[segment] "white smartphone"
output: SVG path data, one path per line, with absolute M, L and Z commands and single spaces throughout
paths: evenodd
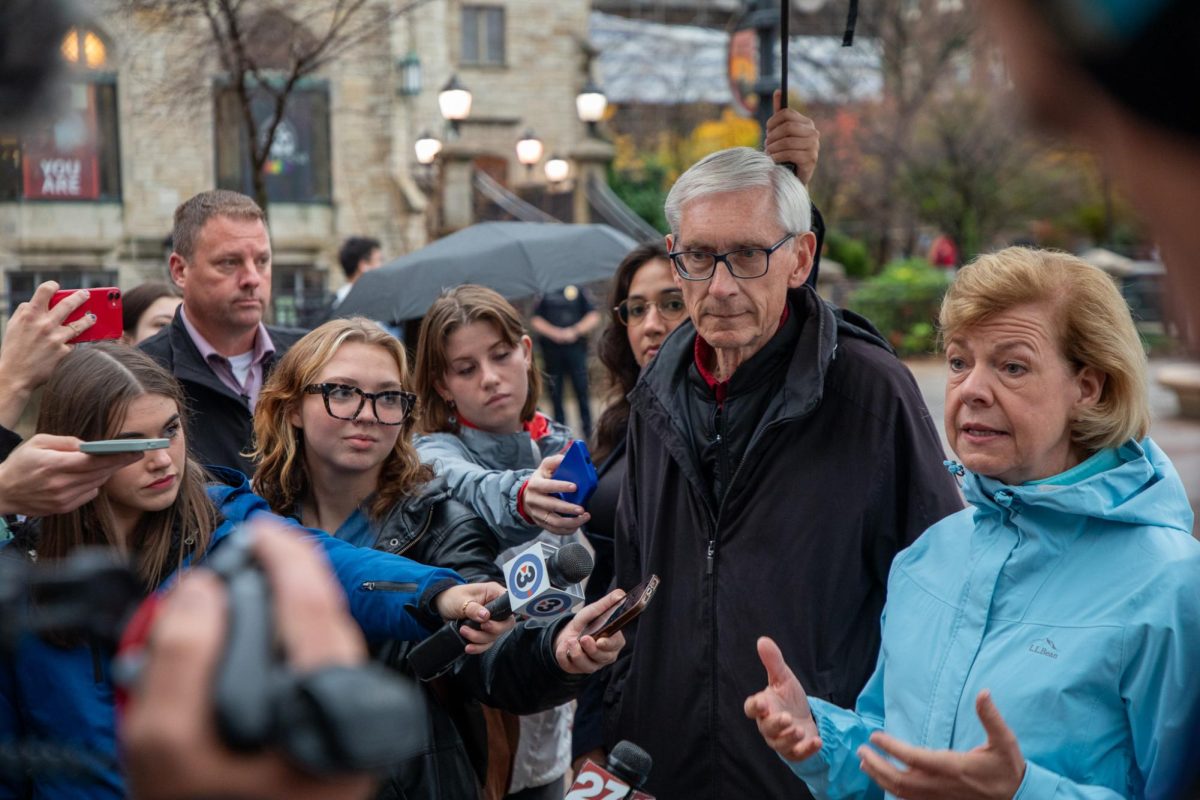
M 93 441 L 80 443 L 79 451 L 91 454 L 106 454 L 136 452 L 168 448 L 171 440 L 164 438 L 151 438 L 149 439 L 122 439 Z

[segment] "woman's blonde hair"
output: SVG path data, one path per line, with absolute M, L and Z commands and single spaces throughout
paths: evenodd
M 457 421 L 451 423 L 452 409 L 437 391 L 437 384 L 448 370 L 447 339 L 460 328 L 478 322 L 491 324 L 505 343 L 514 348 L 520 347 L 521 338 L 526 335 L 519 313 L 510 303 L 494 290 L 476 284 L 466 284 L 444 291 L 432 305 L 422 321 L 417 349 L 415 382 L 419 399 L 418 430 L 423 433 L 444 432 L 457 433 Z M 520 416 L 521 422 L 529 422 L 534 418 L 538 398 L 541 392 L 540 375 L 531 357 L 528 373 L 528 394 Z
M 1145 353 L 1128 307 L 1110 276 L 1073 255 L 1058 251 L 1013 247 L 981 256 L 960 271 L 944 299 L 939 318 L 943 342 L 990 317 L 1023 304 L 1046 303 L 1053 309 L 1060 353 L 1075 370 L 1090 366 L 1106 376 L 1098 404 L 1081 410 L 1071 424 L 1072 441 L 1090 452 L 1119 445 L 1131 438 L 1139 440 L 1147 434 L 1150 423 L 1147 394 Z
M 263 387 L 254 414 L 255 449 L 248 455 L 259 463 L 253 482 L 254 491 L 264 498 L 276 514 L 291 515 L 310 490 L 310 481 L 304 458 L 304 441 L 300 430 L 289 421 L 290 413 L 298 411 L 305 398 L 305 387 L 316 382 L 319 373 L 345 343 L 359 343 L 380 347 L 394 359 L 402 386 L 408 385 L 407 361 L 403 345 L 375 323 L 362 317 L 330 321 L 313 330 L 292 346 L 276 366 Z M 415 415 L 410 413 L 401 425 L 395 446 L 383 463 L 377 489 L 368 511 L 370 518 L 379 519 L 398 502 L 415 493 L 434 476 L 431 468 L 421 463 L 410 440 Z

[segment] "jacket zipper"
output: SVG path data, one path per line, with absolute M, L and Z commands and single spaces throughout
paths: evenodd
M 104 683 L 104 676 L 101 655 L 98 648 L 94 642 L 90 642 L 89 645 L 93 669 L 94 683 L 99 684 Z
M 402 592 L 415 592 L 419 587 L 417 583 L 411 582 L 381 581 L 366 581 L 359 585 L 362 590 L 367 591 Z
M 710 667 L 712 679 L 710 693 L 710 729 L 712 733 L 710 740 L 710 763 L 715 766 L 717 762 L 717 737 L 720 731 L 717 709 L 718 639 L 716 597 L 715 565 L 721 517 L 725 506 L 725 500 L 748 458 L 742 458 L 723 495 L 720 499 L 715 517 L 710 514 L 713 524 L 708 541 L 706 571 L 710 594 L 710 621 L 711 655 Z M 766 425 L 761 433 L 765 435 L 768 430 L 778 424 L 777 420 Z M 719 788 L 714 784 L 714 797 L 720 797 Z M 747 444 L 747 454 L 750 447 L 754 442 Z M 722 439 L 718 433 L 718 443 Z M 720 774 L 718 769 L 715 774 Z
M 411 549 L 427 533 L 431 526 L 435 508 L 431 505 L 424 524 L 420 531 L 407 543 L 401 548 L 395 551 L 393 554 L 400 555 Z

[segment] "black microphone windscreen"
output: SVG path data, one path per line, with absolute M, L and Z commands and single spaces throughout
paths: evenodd
M 635 789 L 640 788 L 649 776 L 653 764 L 651 756 L 642 748 L 628 741 L 622 740 L 614 746 L 607 759 L 607 766 L 610 771 L 624 779 Z
M 587 578 L 591 573 L 594 565 L 591 555 L 585 546 L 578 542 L 571 542 L 560 548 L 554 553 L 548 561 L 548 570 L 552 585 L 561 588 L 575 584 Z

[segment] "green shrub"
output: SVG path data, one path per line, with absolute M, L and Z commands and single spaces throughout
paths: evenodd
M 944 271 L 935 268 L 924 259 L 912 258 L 889 263 L 879 275 L 865 281 L 849 298 L 848 307 L 870 319 L 902 356 L 934 353 L 936 349 L 936 321 L 943 296 L 952 278 Z
M 874 264 L 870 258 L 868 246 L 863 242 L 833 229 L 826 231 L 825 242 L 825 256 L 839 263 L 844 267 L 847 277 L 854 278 L 867 278 L 874 272 Z

